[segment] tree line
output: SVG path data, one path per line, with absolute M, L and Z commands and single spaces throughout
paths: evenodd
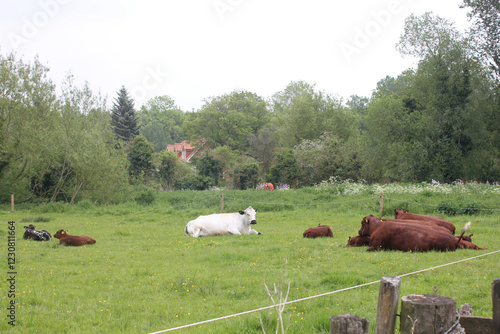
M 206 99 L 198 111 L 184 112 L 167 95 L 155 97 L 137 109 L 124 86 L 119 90 L 112 107 L 108 109 L 106 99 L 90 90 L 89 85 L 76 86 L 72 75 L 68 76 L 59 91 L 48 75 L 49 69 L 36 58 L 30 64 L 17 59 L 15 54 L 0 55 L 0 199 L 7 202 L 13 192 L 18 201 L 88 201 L 107 204 L 126 200 L 139 190 L 144 193 L 148 190 L 205 189 L 212 187 L 251 188 L 262 182 L 287 184 L 291 187 L 311 186 L 332 177 L 373 182 L 421 182 L 433 179 L 448 183 L 458 179 L 485 181 L 500 181 L 500 63 L 499 36 L 495 35 L 500 11 L 492 2 L 465 0 L 462 6 L 468 9 L 473 28 L 465 34 L 460 33 L 450 21 L 429 13 L 408 17 L 396 47 L 401 54 L 418 58 L 418 66 L 395 77 L 388 76 L 379 80 L 370 97 L 351 96 L 347 101 L 303 81 L 294 81 L 267 99 L 249 91 L 239 90 Z M 174 153 L 166 151 L 166 145 L 186 140 L 196 144 L 200 139 L 206 140 L 203 149 L 189 164 L 179 160 Z

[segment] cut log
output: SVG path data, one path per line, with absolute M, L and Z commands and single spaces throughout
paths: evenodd
M 435 295 L 426 295 L 412 294 L 414 295 L 403 296 L 401 302 L 400 327 L 401 334 L 441 334 L 445 332 L 453 326 L 456 312 L 456 301 L 451 298 Z

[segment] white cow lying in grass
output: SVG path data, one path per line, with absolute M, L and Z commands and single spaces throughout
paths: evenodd
M 256 210 L 249 206 L 246 210 L 233 213 L 228 213 L 214 214 L 203 216 L 203 215 L 187 223 L 185 230 L 186 236 L 196 237 L 205 236 L 210 236 L 230 234 L 234 235 L 249 234 L 262 234 L 251 228 L 250 224 L 256 224 Z

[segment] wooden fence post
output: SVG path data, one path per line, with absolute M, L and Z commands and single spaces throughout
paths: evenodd
M 223 212 L 224 208 L 224 202 L 223 193 L 221 193 L 221 213 Z
M 401 277 L 383 277 L 380 284 L 377 314 L 375 326 L 375 334 L 390 334 L 395 333 L 396 327 L 396 320 L 399 302 L 400 287 L 401 281 Z
M 383 213 L 383 193 L 381 193 L 380 196 L 380 216 L 382 219 Z
M 415 294 L 402 297 L 401 301 L 400 324 L 400 330 L 401 334 L 440 334 L 446 332 L 454 323 L 456 311 L 456 301 L 451 298 L 435 295 L 424 295 Z
M 11 211 L 14 212 L 14 194 L 11 194 Z
M 492 285 L 492 289 L 493 315 L 492 317 L 495 334 L 500 334 L 500 278 L 495 278 Z
M 336 316 L 330 317 L 330 334 L 369 334 L 369 327 L 370 322 L 369 319 L 363 318 L 353 315 L 347 314 Z

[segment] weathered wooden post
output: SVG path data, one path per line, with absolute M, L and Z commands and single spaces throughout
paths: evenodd
M 414 295 L 403 296 L 401 300 L 400 327 L 401 334 L 441 334 L 447 331 L 453 325 L 456 312 L 456 302 L 453 298 L 435 295 L 426 295 L 412 294 Z
M 500 334 L 500 278 L 497 278 L 493 281 L 492 288 L 493 315 L 492 317 L 495 334 Z
M 383 193 L 381 193 L 380 196 L 380 216 L 382 219 L 383 213 Z
M 377 315 L 375 326 L 375 334 L 390 334 L 395 333 L 396 327 L 396 320 L 399 302 L 400 287 L 401 281 L 401 277 L 383 277 L 380 284 Z
M 11 211 L 14 212 L 14 194 L 11 194 Z
M 221 213 L 223 213 L 224 207 L 224 202 L 223 193 L 221 193 Z
M 369 334 L 369 327 L 370 322 L 369 319 L 363 318 L 354 315 L 346 314 L 330 317 L 330 334 Z

